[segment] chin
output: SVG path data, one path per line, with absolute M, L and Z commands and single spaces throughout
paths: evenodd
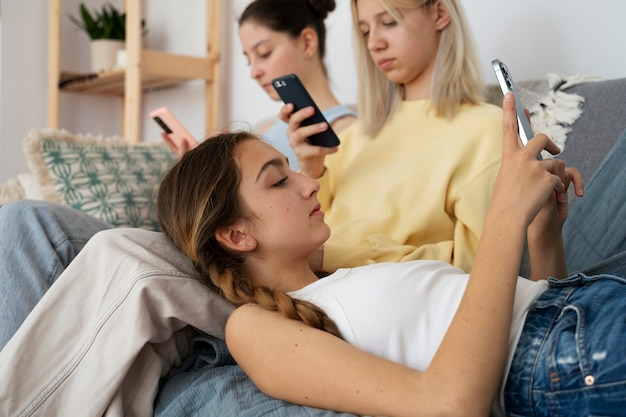
M 271 90 L 267 91 L 266 89 L 266 91 L 271 100 L 275 101 L 277 102 L 282 100 L 280 98 L 272 86 Z
M 320 245 L 324 244 L 330 237 L 331 232 L 329 227 L 325 224 L 325 230 L 324 237 Z

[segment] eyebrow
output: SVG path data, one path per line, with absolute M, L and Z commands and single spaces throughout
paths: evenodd
M 379 20 L 386 15 L 390 15 L 389 14 L 386 10 L 384 10 L 378 13 L 373 16 L 376 20 Z M 358 22 L 359 26 L 364 25 L 368 25 L 368 23 L 363 20 L 359 20 Z
M 262 39 L 252 46 L 251 51 L 252 52 L 256 52 L 257 49 L 262 45 L 271 41 L 268 39 Z M 249 55 L 245 52 L 247 51 L 243 51 L 244 56 L 245 56 Z
M 279 168 L 284 167 L 287 163 L 287 158 L 285 157 L 283 158 L 277 157 L 270 160 L 263 164 L 257 175 L 255 182 L 258 182 L 261 176 L 267 169 L 271 167 L 275 167 Z

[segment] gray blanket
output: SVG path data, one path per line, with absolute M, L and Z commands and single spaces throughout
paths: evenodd
M 193 339 L 191 345 L 191 354 L 180 367 L 174 370 L 162 381 L 155 404 L 155 417 L 178 417 L 183 416 L 206 417 L 290 417 L 294 416 L 315 417 L 348 417 L 353 415 L 297 405 L 272 398 L 259 391 L 230 355 L 223 340 L 207 335 L 202 335 Z

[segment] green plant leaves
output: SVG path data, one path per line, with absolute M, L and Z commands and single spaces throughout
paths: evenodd
M 79 9 L 80 13 L 80 19 L 72 15 L 68 15 L 69 20 L 81 29 L 87 33 L 91 40 L 102 39 L 110 39 L 125 40 L 126 34 L 126 14 L 119 11 L 110 3 L 104 4 L 100 10 L 95 10 L 92 14 L 84 3 L 80 3 Z M 142 28 L 145 28 L 145 22 L 142 18 Z

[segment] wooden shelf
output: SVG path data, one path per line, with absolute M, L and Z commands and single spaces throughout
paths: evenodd
M 208 82 L 213 82 L 213 74 L 211 70 L 213 63 L 211 58 L 199 58 L 170 54 L 155 51 L 143 50 L 142 56 L 141 88 L 143 93 L 176 86 L 191 80 L 203 79 Z M 97 73 L 82 73 L 61 71 L 58 84 L 60 91 L 88 94 L 123 97 L 125 93 L 125 82 L 126 68 Z
M 207 24 L 206 55 L 202 57 L 187 56 L 142 49 L 142 29 L 141 25 L 143 0 L 124 0 L 124 8 L 127 18 L 126 49 L 128 67 L 99 73 L 81 73 L 60 71 L 61 0 L 49 0 L 48 112 L 48 128 L 59 128 L 59 92 L 64 92 L 121 97 L 123 101 L 122 124 L 122 136 L 133 142 L 140 139 L 142 93 L 172 87 L 191 80 L 203 80 L 205 84 L 205 128 L 207 132 L 217 129 L 219 121 L 220 76 L 220 31 L 221 11 L 220 0 L 206 0 L 206 20 Z

